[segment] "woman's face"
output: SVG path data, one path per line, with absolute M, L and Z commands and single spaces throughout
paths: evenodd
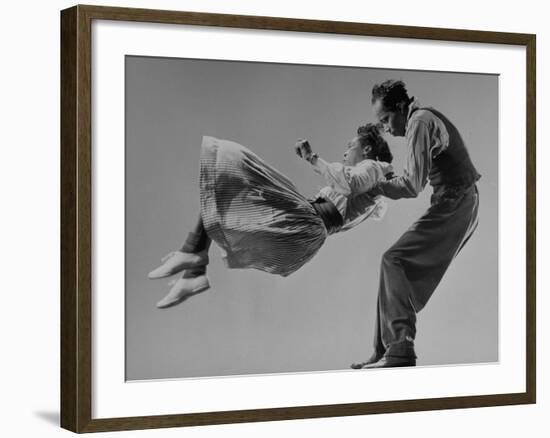
M 364 149 L 362 148 L 358 137 L 354 137 L 348 144 L 345 153 L 344 151 L 343 163 L 344 165 L 353 166 L 364 160 L 368 151 L 368 147 Z

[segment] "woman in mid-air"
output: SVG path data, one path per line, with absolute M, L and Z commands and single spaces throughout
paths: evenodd
M 149 279 L 165 278 L 184 271 L 166 296 L 156 304 L 160 308 L 172 307 L 191 296 L 210 288 L 206 272 L 209 248 L 212 240 L 221 248 L 226 266 L 230 268 L 255 268 L 269 273 L 287 276 L 299 269 L 315 255 L 329 235 L 350 229 L 367 218 L 382 218 L 386 205 L 380 196 L 372 196 L 368 192 L 372 187 L 392 173 L 392 155 L 386 142 L 372 123 L 358 128 L 356 136 L 348 143 L 342 162 L 328 163 L 314 153 L 306 140 L 299 140 L 294 147 L 297 155 L 311 164 L 315 172 L 323 176 L 327 184 L 312 201 L 300 194 L 291 181 L 248 149 L 236 143 L 211 137 L 203 137 L 200 162 L 200 213 L 195 228 L 189 233 L 183 247 L 162 258 L 162 265 L 149 273 Z

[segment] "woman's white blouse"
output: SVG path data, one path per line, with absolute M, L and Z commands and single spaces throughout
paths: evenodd
M 328 186 L 321 189 L 317 196 L 324 198 L 333 203 L 343 217 L 345 225 L 353 221 L 353 226 L 357 224 L 356 218 L 366 213 L 376 218 L 381 218 L 385 211 L 385 205 L 380 197 L 361 196 L 374 187 L 378 182 L 386 179 L 386 175 L 394 170 L 390 163 L 367 159 L 354 166 L 347 166 L 338 162 L 329 163 L 318 157 L 313 166 L 315 172 L 323 176 Z

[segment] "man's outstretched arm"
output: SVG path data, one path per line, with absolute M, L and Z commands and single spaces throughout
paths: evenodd
M 374 194 L 380 194 L 390 199 L 411 198 L 415 198 L 424 188 L 427 182 L 428 176 L 431 166 L 431 142 L 428 123 L 421 120 L 416 120 L 407 130 L 406 138 L 408 155 L 405 167 L 402 176 L 397 176 L 388 180 L 380 182 L 371 192 Z

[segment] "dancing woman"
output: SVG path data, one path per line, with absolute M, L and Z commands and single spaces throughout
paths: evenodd
M 206 272 L 210 245 L 213 240 L 221 249 L 227 268 L 253 268 L 287 277 L 308 262 L 318 251 L 328 235 L 350 229 L 367 218 L 381 218 L 386 208 L 381 196 L 373 196 L 367 192 L 392 172 L 392 156 L 387 144 L 372 123 L 359 128 L 355 137 L 348 143 L 342 162 L 328 163 L 313 152 L 307 140 L 299 140 L 294 147 L 297 155 L 311 164 L 314 171 L 324 177 L 327 184 L 312 201 L 299 193 L 291 181 L 248 149 L 236 143 L 211 137 L 203 137 L 200 162 L 200 213 L 195 228 L 189 233 L 183 246 L 162 259 L 162 265 L 149 273 L 149 279 L 168 277 L 183 271 L 182 276 L 175 282 L 167 295 L 156 306 L 160 308 L 172 307 L 191 296 L 204 291 L 210 287 Z

